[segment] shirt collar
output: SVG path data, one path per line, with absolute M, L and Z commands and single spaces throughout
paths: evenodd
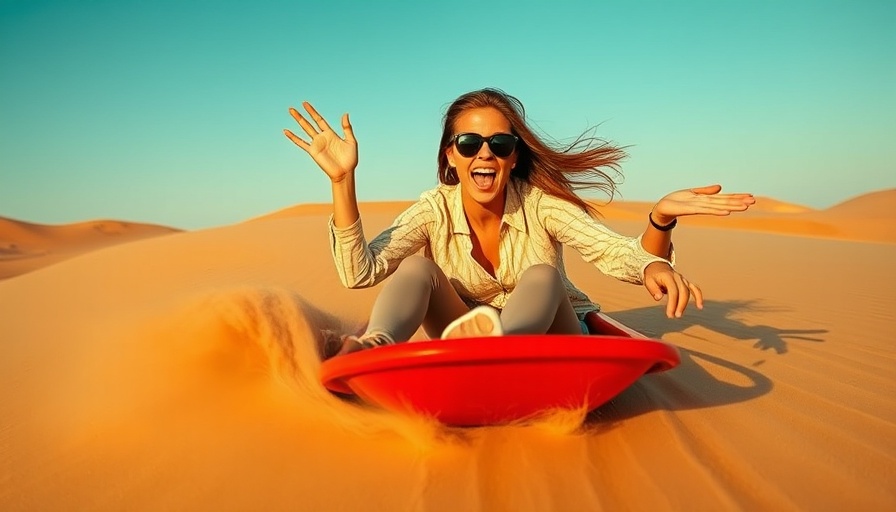
M 525 213 L 524 209 L 522 188 L 527 185 L 516 178 L 511 177 L 507 185 L 507 192 L 505 202 L 505 207 L 502 222 L 524 233 L 528 232 Z
M 470 230 L 464 212 L 461 189 L 461 185 L 457 184 L 451 188 L 450 193 L 452 195 L 450 203 L 450 211 L 453 233 L 470 235 Z
M 524 233 L 528 232 L 522 197 L 523 193 L 522 188 L 526 185 L 513 177 L 507 183 L 504 212 L 502 222 Z M 454 234 L 470 234 L 470 229 L 463 208 L 461 185 L 459 184 L 452 187 L 450 192 L 452 196 L 450 200 L 452 228 Z

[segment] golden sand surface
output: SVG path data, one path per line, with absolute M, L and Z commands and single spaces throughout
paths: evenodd
M 190 232 L 114 221 L 49 227 L 0 218 L 0 339 L 0 510 L 659 510 L 896 510 L 896 297 L 896 214 L 896 190 L 872 193 L 822 211 L 763 199 L 747 215 L 715 219 L 684 219 L 674 233 L 679 270 L 703 288 L 707 306 L 672 321 L 642 288 L 610 280 L 570 251 L 566 256 L 570 278 L 618 321 L 679 347 L 683 363 L 672 371 L 644 377 L 612 401 L 582 418 L 558 417 L 524 425 L 457 429 L 336 398 L 319 385 L 319 347 L 329 337 L 361 328 L 378 289 L 346 290 L 339 285 L 325 236 L 328 208 L 307 204 L 233 225 Z M 633 236 L 643 230 L 650 204 L 615 203 L 603 211 L 610 227 Z M 362 204 L 367 235 L 379 233 L 408 203 Z

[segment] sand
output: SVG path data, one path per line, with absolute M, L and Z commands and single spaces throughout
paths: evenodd
M 378 290 L 346 290 L 339 285 L 327 246 L 325 206 L 304 205 L 229 226 L 190 232 L 105 220 L 101 226 L 130 226 L 125 237 L 99 233 L 93 223 L 46 227 L 3 218 L 0 228 L 0 362 L 0 510 L 658 510 L 896 510 L 896 365 L 892 340 L 896 329 L 896 234 L 896 190 L 868 194 L 823 211 L 765 199 L 746 215 L 717 219 L 684 219 L 675 234 L 680 270 L 703 287 L 707 301 L 703 312 L 690 307 L 683 319 L 669 320 L 642 288 L 610 280 L 572 254 L 566 255 L 571 278 L 617 320 L 681 348 L 682 365 L 672 371 L 644 377 L 607 405 L 571 422 L 561 418 L 523 426 L 452 428 L 335 398 L 318 383 L 319 348 L 328 336 L 359 330 Z M 621 232 L 637 234 L 650 204 L 616 203 L 604 209 L 607 224 Z M 388 224 L 406 203 L 362 204 L 366 232 L 371 235 Z
M 37 224 L 8 218 L 0 217 L 0 279 L 11 277 L 50 265 L 96 249 L 127 242 L 179 232 L 180 230 L 164 226 L 148 224 L 109 220 L 90 221 L 58 226 Z

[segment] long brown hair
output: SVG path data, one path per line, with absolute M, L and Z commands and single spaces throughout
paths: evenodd
M 459 181 L 456 170 L 449 165 L 445 152 L 454 134 L 454 124 L 458 116 L 469 109 L 491 107 L 502 113 L 510 122 L 512 133 L 520 138 L 517 148 L 518 158 L 511 176 L 530 183 L 547 193 L 574 203 L 593 215 L 599 214 L 595 208 L 577 195 L 575 190 L 596 189 L 608 194 L 611 201 L 617 191 L 617 182 L 604 169 L 612 170 L 613 174 L 621 177 L 619 161 L 627 155 L 624 150 L 606 141 L 589 135 L 591 130 L 585 132 L 569 145 L 565 146 L 555 142 L 546 142 L 526 124 L 524 107 L 518 99 L 498 89 L 486 88 L 464 94 L 454 101 L 445 113 L 438 157 L 438 177 L 441 184 L 456 185 Z

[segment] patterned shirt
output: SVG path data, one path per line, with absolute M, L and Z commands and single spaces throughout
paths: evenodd
M 499 264 L 493 277 L 472 256 L 471 232 L 463 209 L 460 185 L 441 185 L 422 194 L 419 200 L 398 216 L 391 226 L 367 244 L 360 219 L 347 228 L 336 228 L 331 217 L 329 225 L 332 254 L 342 283 L 348 288 L 362 288 L 376 285 L 395 271 L 400 262 L 421 250 L 442 269 L 467 306 L 486 304 L 502 310 L 522 274 L 531 265 L 545 263 L 559 270 L 574 308 L 579 315 L 600 308 L 571 283 L 565 272 L 562 250 L 563 244 L 576 249 L 586 261 L 592 263 L 603 273 L 626 282 L 641 284 L 645 267 L 655 261 L 673 262 L 675 257 L 670 249 L 670 261 L 646 252 L 641 245 L 641 237 L 627 237 L 613 232 L 577 205 L 551 195 L 521 180 L 511 179 L 508 183 L 499 241 Z

